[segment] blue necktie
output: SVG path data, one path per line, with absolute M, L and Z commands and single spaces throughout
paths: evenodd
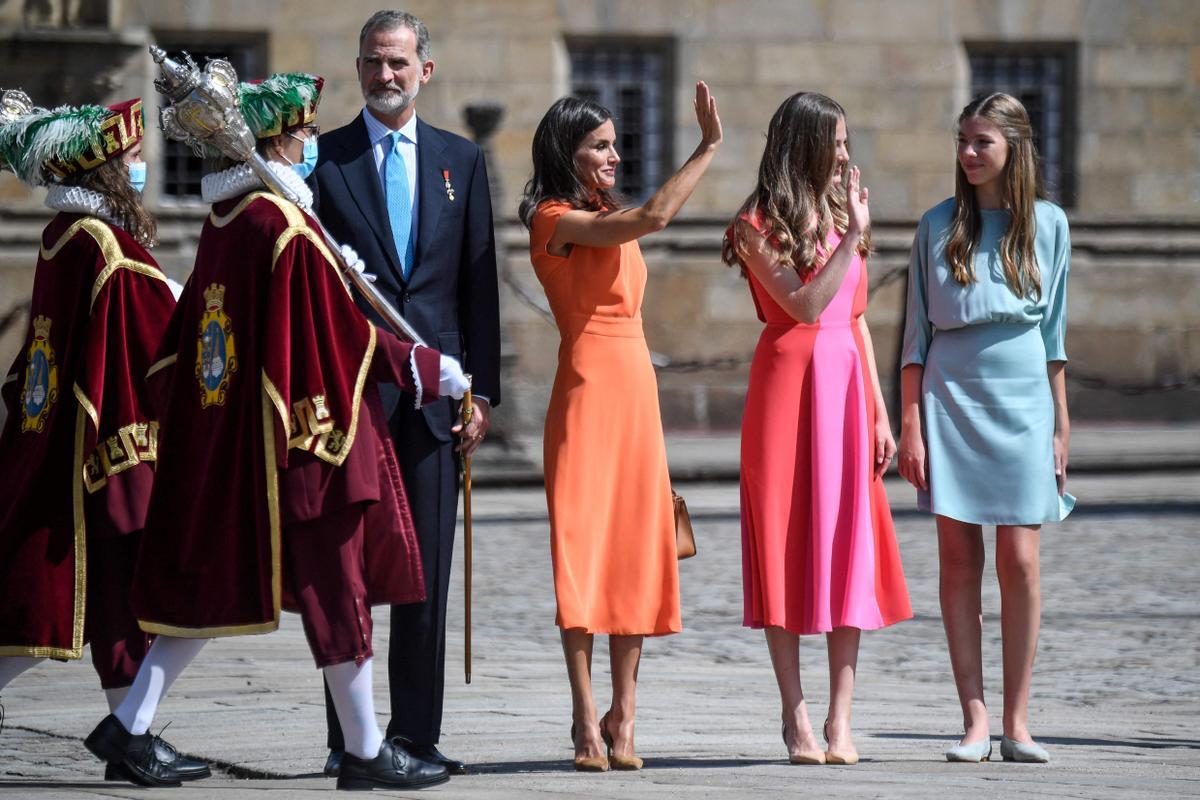
M 406 166 L 400 151 L 401 132 L 390 132 L 391 146 L 384 161 L 385 171 L 385 189 L 387 209 L 396 250 L 401 262 L 402 278 L 407 282 L 411 274 L 413 263 L 412 238 L 412 213 L 410 191 Z

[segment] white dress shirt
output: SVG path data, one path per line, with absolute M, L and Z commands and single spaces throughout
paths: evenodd
M 417 118 L 415 112 L 406 124 L 399 129 L 400 135 L 399 150 L 406 166 L 410 196 L 410 204 L 413 229 L 412 239 L 415 249 L 416 241 L 416 234 L 419 229 L 417 193 L 418 184 L 417 175 Z M 362 114 L 371 143 L 380 184 L 386 198 L 386 186 L 384 169 L 385 159 L 391 144 L 390 134 L 394 131 L 379 120 L 364 106 Z
M 419 207 L 417 197 L 417 118 L 415 112 L 407 123 L 400 128 L 400 152 L 406 166 L 409 184 L 413 230 L 412 237 L 414 252 L 417 241 Z M 386 183 L 384 171 L 384 162 L 391 144 L 390 134 L 393 130 L 381 122 L 364 107 L 362 114 L 371 143 L 381 187 L 386 198 Z M 490 398 L 477 394 L 474 398 L 490 403 Z

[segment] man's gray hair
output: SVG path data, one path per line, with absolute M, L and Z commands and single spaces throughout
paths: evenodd
M 380 30 L 386 32 L 401 27 L 406 27 L 415 34 L 417 41 L 417 56 L 423 62 L 429 60 L 431 52 L 429 31 L 426 25 L 418 18 L 407 12 L 391 10 L 381 10 L 372 15 L 361 29 L 359 41 L 359 50 L 360 56 L 366 39 L 373 31 Z

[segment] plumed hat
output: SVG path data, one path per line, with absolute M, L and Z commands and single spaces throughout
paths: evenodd
M 141 141 L 144 135 L 144 124 L 141 98 L 135 98 L 110 107 L 94 105 L 66 106 L 50 109 L 31 107 L 29 111 L 6 122 L 0 121 L 0 158 L 28 185 L 38 185 L 60 181 L 70 174 L 92 170 L 109 161 L 117 159 Z M 8 107 L 9 93 L 4 93 L 3 107 Z
M 324 82 L 322 77 L 300 72 L 288 73 L 278 73 L 260 81 L 243 82 L 239 86 L 239 100 L 240 110 L 254 136 L 260 139 L 287 133 L 313 123 Z

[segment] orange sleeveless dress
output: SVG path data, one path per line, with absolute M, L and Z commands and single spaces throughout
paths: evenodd
M 551 256 L 546 247 L 561 216 L 572 209 L 566 203 L 546 202 L 536 210 L 530 238 L 531 262 L 545 291 L 560 332 L 559 363 L 545 420 L 544 460 L 558 624 L 561 628 L 620 635 L 662 635 L 681 631 L 673 510 L 656 380 L 642 328 L 640 310 L 648 273 L 636 240 L 617 247 L 594 248 L 575 245 L 567 257 Z

